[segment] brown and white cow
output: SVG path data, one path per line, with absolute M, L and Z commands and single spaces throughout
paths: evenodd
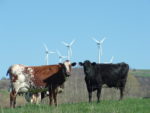
M 57 65 L 53 65 L 35 66 L 27 66 L 19 64 L 12 65 L 8 70 L 7 73 L 8 74 L 10 75 L 11 89 L 12 89 L 10 93 L 10 105 L 11 107 L 15 107 L 16 101 L 16 97 L 18 93 L 34 92 L 38 93 L 39 92 L 44 92 L 45 89 L 48 89 L 49 93 L 49 100 L 50 100 L 49 104 L 52 105 L 52 101 L 54 98 L 54 102 L 57 107 L 57 88 L 63 84 L 66 80 L 66 78 L 70 76 L 71 74 L 71 66 L 75 66 L 77 64 L 75 63 L 71 63 L 71 62 L 67 60 L 62 65 L 61 63 Z

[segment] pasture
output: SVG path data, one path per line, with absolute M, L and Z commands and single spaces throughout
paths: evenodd
M 131 71 L 130 72 L 131 74 L 137 76 L 150 77 L 150 70 L 140 70 L 142 69 L 138 70 L 134 69 Z
M 72 74 L 65 83 L 65 88 L 63 93 L 59 94 L 58 95 L 58 107 L 49 107 L 48 102 L 48 97 L 45 98 L 40 105 L 34 105 L 28 104 L 25 100 L 23 96 L 18 96 L 17 99 L 17 108 L 13 109 L 9 109 L 9 94 L 8 89 L 9 81 L 7 80 L 1 80 L 0 83 L 1 88 L 0 89 L 0 106 L 1 108 L 0 113 L 35 113 L 39 110 L 39 113 L 48 113 L 46 112 L 55 113 L 84 113 L 82 112 L 91 113 L 149 113 L 150 109 L 150 99 L 142 99 L 142 97 L 149 96 L 150 94 L 148 87 L 149 88 L 150 88 L 149 83 L 148 85 L 146 81 L 142 82 L 139 81 L 144 81 L 140 77 L 140 80 L 136 77 L 132 75 L 131 70 L 129 73 L 125 90 L 125 95 L 123 101 L 118 101 L 119 97 L 119 90 L 117 90 L 113 88 L 108 88 L 104 86 L 102 90 L 101 101 L 100 105 L 96 103 L 96 93 L 95 91 L 93 97 L 92 101 L 95 101 L 91 104 L 88 103 L 88 95 L 86 87 L 84 80 L 84 74 L 82 69 L 80 68 L 75 68 L 72 70 Z M 144 80 L 148 80 L 149 79 L 144 79 Z M 133 99 L 128 99 L 131 98 Z
M 45 105 L 39 104 L 41 105 L 29 104 L 25 105 L 21 107 L 18 107 L 14 109 L 8 108 L 1 108 L 0 111 L 2 113 L 149 113 L 150 109 L 150 99 L 126 99 L 122 101 L 112 100 L 106 100 L 100 101 L 102 102 L 98 104 L 95 102 L 91 103 L 83 102 L 71 104 L 62 104 L 57 107 L 51 106 L 53 107 L 47 106 L 49 105 Z

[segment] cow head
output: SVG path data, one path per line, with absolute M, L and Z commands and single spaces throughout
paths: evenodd
M 81 62 L 78 63 L 80 64 L 78 65 L 83 66 L 85 74 L 88 75 L 92 72 L 92 67 L 97 64 L 94 62 L 92 63 L 88 60 L 84 61 L 83 63 Z
M 62 73 L 67 77 L 69 77 L 71 74 L 71 70 L 72 66 L 75 66 L 76 65 L 75 61 L 74 63 L 72 63 L 68 60 L 67 60 L 62 64 L 61 62 L 60 64 L 62 68 Z

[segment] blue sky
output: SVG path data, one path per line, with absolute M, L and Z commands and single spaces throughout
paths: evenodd
M 58 49 L 62 54 L 66 55 L 67 51 L 66 47 L 61 43 L 62 41 L 71 42 L 74 38 L 76 41 L 72 48 L 73 50 L 73 55 L 72 60 L 77 62 L 82 61 L 88 59 L 92 61 L 97 61 L 97 47 L 95 43 L 91 38 L 94 37 L 99 40 L 106 36 L 106 39 L 103 45 L 103 51 L 102 62 L 108 62 L 113 55 L 114 57 L 114 63 L 123 62 L 127 62 L 131 68 L 144 69 L 150 69 L 150 55 L 149 51 L 150 47 L 150 0 L 0 0 L 0 67 L 0 77 L 5 76 L 6 72 L 10 65 L 14 64 L 35 65 L 41 65 L 45 64 L 45 56 L 43 44 L 45 42 L 50 50 L 54 50 Z M 58 59 L 57 55 L 50 55 L 49 60 L 49 64 L 54 64 L 58 63 Z

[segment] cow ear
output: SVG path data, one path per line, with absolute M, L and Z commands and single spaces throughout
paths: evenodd
M 78 65 L 83 66 L 83 63 L 81 62 L 78 63 L 80 64 Z
M 64 64 L 60 63 L 58 64 L 62 66 Z
M 92 65 L 96 65 L 95 61 L 94 63 L 93 61 Z
M 76 62 L 75 62 L 71 64 L 71 66 L 75 66 L 76 64 Z

